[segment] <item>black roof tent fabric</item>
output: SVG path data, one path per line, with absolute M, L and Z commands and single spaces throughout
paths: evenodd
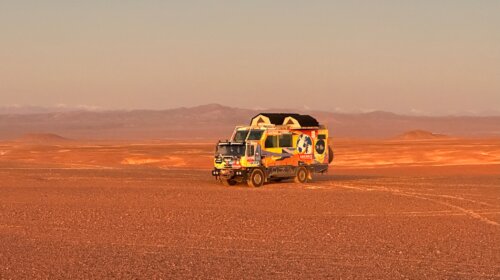
M 272 124 L 278 125 L 282 125 L 284 121 L 287 117 L 291 117 L 297 120 L 302 127 L 314 127 L 319 126 L 319 124 L 317 120 L 313 117 L 309 115 L 294 114 L 278 113 L 262 113 L 253 117 L 252 120 L 261 115 L 268 117 Z

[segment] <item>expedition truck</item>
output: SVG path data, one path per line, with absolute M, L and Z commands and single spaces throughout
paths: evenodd
M 312 179 L 312 173 L 325 173 L 333 159 L 333 153 L 328 142 L 328 130 L 324 125 L 320 125 L 316 119 L 308 115 L 273 113 L 263 113 L 252 118 L 250 125 L 236 127 L 230 139 L 225 141 L 220 141 L 216 146 L 213 175 L 225 185 L 230 186 L 243 182 L 252 187 L 259 187 L 270 181 L 279 181 L 293 178 L 295 182 L 302 183 Z

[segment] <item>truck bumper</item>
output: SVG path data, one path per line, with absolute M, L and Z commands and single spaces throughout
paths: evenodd
M 238 177 L 246 178 L 247 176 L 247 171 L 243 169 L 216 169 L 212 170 L 212 176 L 227 179 L 232 179 Z

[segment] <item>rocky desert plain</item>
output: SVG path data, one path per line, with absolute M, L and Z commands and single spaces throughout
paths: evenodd
M 94 113 L 94 126 L 74 120 L 88 113 L 61 113 L 24 115 L 4 114 L 0 118 L 0 279 L 95 279 L 110 278 L 133 279 L 319 279 L 323 278 L 344 279 L 500 279 L 500 155 L 499 118 L 465 118 L 461 119 L 402 117 L 382 113 L 353 116 L 329 116 L 325 113 L 317 113 L 319 121 L 326 119 L 333 137 L 330 141 L 336 156 L 327 174 L 317 175 L 305 185 L 291 182 L 269 183 L 260 188 L 250 188 L 245 185 L 225 187 L 214 180 L 210 174 L 215 141 L 229 136 L 232 126 L 246 122 L 254 113 L 211 105 L 191 114 L 188 108 L 165 115 L 165 120 L 176 124 L 161 125 L 162 113 L 152 113 L 156 118 L 147 125 L 125 126 L 103 113 Z M 228 119 L 224 117 L 227 111 L 242 118 Z M 212 127 L 203 126 L 203 122 L 215 123 Z M 136 123 L 128 118 L 124 123 Z M 373 128 L 377 123 L 384 128 Z

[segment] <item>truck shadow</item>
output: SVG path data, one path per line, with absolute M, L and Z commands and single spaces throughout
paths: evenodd
M 335 181 L 354 181 L 358 180 L 375 179 L 380 178 L 383 176 L 373 175 L 362 175 L 364 174 L 357 175 L 337 174 L 333 175 L 329 174 L 317 174 L 319 175 L 314 175 L 313 178 L 312 182 L 316 182 Z
M 313 180 L 308 182 L 310 183 L 314 183 L 337 182 L 342 182 L 353 181 L 366 180 L 382 178 L 384 176 L 372 175 L 367 175 L 359 174 L 361 175 L 334 174 L 336 175 L 328 174 L 317 174 L 313 176 Z M 294 183 L 293 179 L 285 179 L 287 180 L 278 181 L 270 180 L 272 181 L 265 184 L 267 185 L 276 185 L 290 183 Z

